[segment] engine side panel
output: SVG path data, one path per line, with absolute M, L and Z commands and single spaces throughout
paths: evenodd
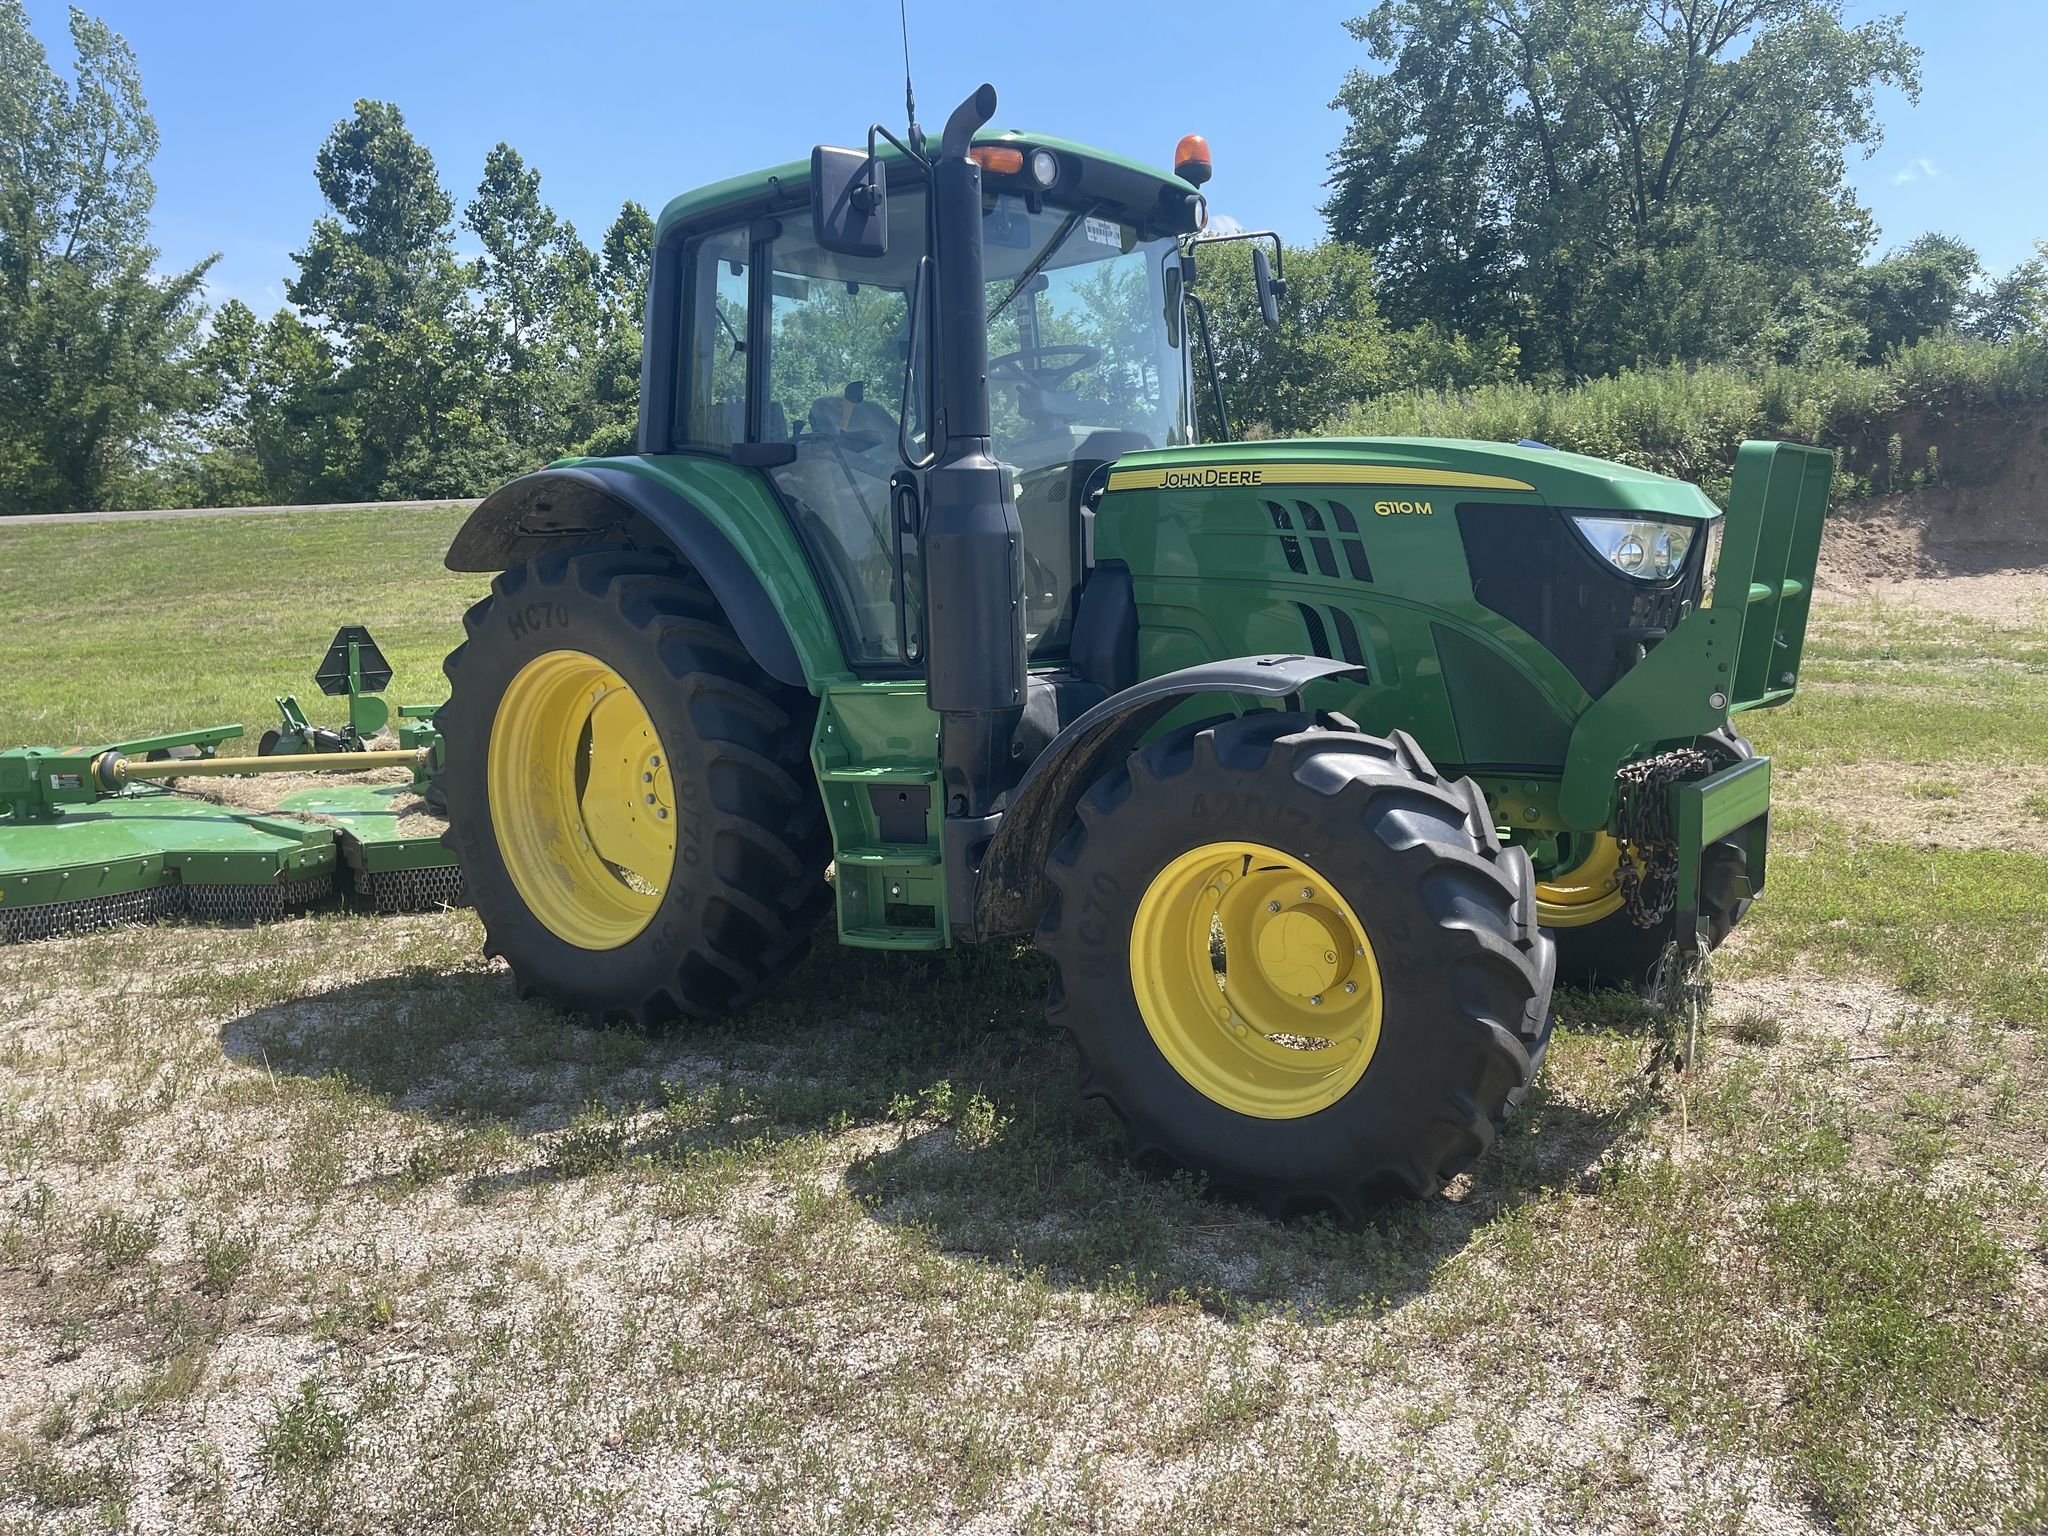
M 1114 481 L 1096 516 L 1097 554 L 1129 565 L 1139 612 L 1140 673 L 1149 676 L 1224 657 L 1293 650 L 1363 665 L 1368 681 L 1320 684 L 1318 702 L 1351 716 L 1372 734 L 1407 729 L 1439 762 L 1475 767 L 1500 760 L 1501 732 L 1460 732 L 1460 714 L 1476 721 L 1490 709 L 1516 714 L 1542 749 L 1504 759 L 1507 766 L 1560 770 L 1567 729 L 1591 700 L 1566 667 L 1501 615 L 1476 601 L 1452 498 L 1466 494 L 1543 506 L 1532 491 L 1387 484 L 1118 488 Z M 1496 686 L 1503 677 L 1517 681 L 1512 694 Z

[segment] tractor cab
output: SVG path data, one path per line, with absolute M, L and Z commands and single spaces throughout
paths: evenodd
M 940 248 L 929 166 L 922 158 L 885 145 L 861 166 L 874 183 L 882 238 L 839 240 L 810 216 L 815 176 L 804 166 L 765 172 L 673 202 L 662 217 L 647 375 L 673 382 L 644 433 L 673 451 L 723 454 L 765 472 L 823 581 L 849 664 L 860 670 L 912 667 L 923 651 L 922 589 L 915 538 L 898 551 L 897 513 L 919 503 L 922 475 L 937 461 L 939 350 L 946 345 L 932 263 Z M 1179 178 L 1042 135 L 984 131 L 968 150 L 979 175 L 979 315 L 987 353 L 989 454 L 1006 475 L 1023 536 L 1024 628 L 1034 663 L 1065 656 L 1085 564 L 1083 494 L 1124 453 L 1193 441 L 1193 400 L 1180 242 L 1203 218 L 1199 193 Z

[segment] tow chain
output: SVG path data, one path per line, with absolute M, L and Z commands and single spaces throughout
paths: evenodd
M 1616 835 L 1620 848 L 1618 882 L 1625 909 L 1635 926 L 1648 930 L 1668 918 L 1675 904 L 1678 857 L 1677 836 L 1670 817 L 1670 786 L 1712 773 L 1716 761 L 1704 751 L 1687 748 L 1628 764 L 1618 774 L 1620 804 Z

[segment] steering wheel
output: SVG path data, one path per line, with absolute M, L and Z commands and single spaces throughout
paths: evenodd
M 990 361 L 989 376 L 992 382 L 1012 382 L 1043 390 L 1054 390 L 1078 372 L 1099 362 L 1103 356 L 1101 348 L 1084 345 L 1044 345 L 1012 351 Z

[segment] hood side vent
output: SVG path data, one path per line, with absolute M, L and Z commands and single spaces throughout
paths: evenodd
M 1296 603 L 1307 633 L 1311 650 L 1316 656 L 1327 659 L 1335 659 L 1330 649 L 1324 622 L 1320 611 L 1308 604 Z
M 1269 501 L 1265 503 L 1277 530 L 1282 530 L 1281 544 L 1290 569 L 1297 574 L 1307 574 L 1307 568 L 1298 539 L 1292 534 L 1293 522 L 1286 509 L 1277 503 Z

